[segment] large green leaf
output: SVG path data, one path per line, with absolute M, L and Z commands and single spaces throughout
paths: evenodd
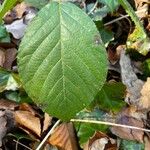
M 62 119 L 67 120 L 73 117 L 77 112 L 81 110 L 91 102 L 104 83 L 106 77 L 107 63 L 106 54 L 105 49 L 95 25 L 89 17 L 80 9 L 74 5 L 70 3 L 66 2 L 64 3 L 52 2 L 47 5 L 39 12 L 37 16 L 30 25 L 20 47 L 18 59 L 20 76 L 22 80 L 24 87 L 31 98 L 45 111 L 52 115 Z
M 24 0 L 24 1 L 32 6 L 33 6 L 40 9 L 44 6 L 50 1 L 48 0 Z

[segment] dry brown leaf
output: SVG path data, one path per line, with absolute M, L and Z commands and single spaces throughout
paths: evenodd
M 149 0 L 134 0 L 135 2 L 135 4 L 137 11 L 143 10 L 141 11 L 143 12 L 137 13 L 137 15 L 139 18 L 143 18 L 146 17 L 147 13 L 148 14 L 149 5 L 148 7 L 149 2 L 150 4 Z
M 126 85 L 127 88 L 127 92 L 125 100 L 128 104 L 136 106 L 140 105 L 139 104 L 140 99 L 141 95 L 140 92 L 144 83 L 142 80 L 138 79 L 137 75 L 136 75 L 132 66 L 131 61 L 129 55 L 126 55 L 126 47 L 120 45 L 121 53 L 120 59 L 121 75 L 122 81 L 124 85 Z
M 14 129 L 15 124 L 13 111 L 8 110 L 2 111 L 1 109 L 0 114 L 0 148 L 2 145 L 2 140 L 8 131 L 10 131 L 13 127 Z
M 4 15 L 4 20 L 5 24 L 10 24 L 14 21 L 18 19 L 21 19 L 22 18 L 24 13 L 25 13 L 29 6 L 23 2 L 18 4 L 13 8 L 13 10 L 7 12 L 5 16 Z
M 145 146 L 145 150 L 149 150 L 150 148 L 150 138 L 147 136 L 145 136 L 144 139 Z
M 50 115 L 46 113 L 45 112 L 44 117 L 43 129 L 42 133 L 47 130 L 50 125 L 51 125 L 52 121 L 52 117 L 50 116 L 48 116 Z
M 0 66 L 3 67 L 5 60 L 5 53 L 1 48 L 0 50 Z
M 9 48 L 11 49 L 7 49 L 5 52 L 5 61 L 3 67 L 7 69 L 7 70 L 11 70 L 12 64 L 16 58 L 17 52 L 18 51 L 14 48 Z
M 141 93 L 140 104 L 139 104 L 141 108 L 145 109 L 149 109 L 150 107 L 150 78 L 147 78 L 147 80 L 143 86 L 142 91 L 141 89 Z
M 19 105 L 15 102 L 10 100 L 3 99 L 0 99 L 0 109 L 3 110 L 15 110 L 15 107 L 16 109 Z
M 27 129 L 31 131 L 35 134 L 39 136 L 40 138 L 41 134 L 41 127 L 40 120 L 39 118 L 34 116 L 31 112 L 25 111 L 18 110 L 20 111 L 16 111 L 15 114 L 15 119 L 16 121 L 19 125 L 20 126 L 23 128 Z
M 4 111 L 0 111 L 0 148 L 2 145 L 2 140 L 5 135 L 7 131 L 6 125 L 7 123 L 5 116 L 5 112 Z
M 21 3 L 15 6 L 14 10 L 16 13 L 17 18 L 21 19 L 20 18 L 22 17 L 26 10 L 29 6 L 24 2 Z
M 144 128 L 144 124 L 142 120 L 145 116 L 142 112 L 140 112 L 136 111 L 136 108 L 127 108 L 125 109 L 121 112 L 119 113 L 116 123 L 126 125 L 138 127 L 140 128 Z M 112 133 L 121 138 L 129 140 L 135 140 L 140 142 L 144 142 L 143 141 L 144 132 L 142 131 L 138 131 L 140 130 L 126 128 L 118 127 L 112 127 L 111 129 Z
M 71 123 L 62 123 L 61 125 L 56 128 L 54 132 L 48 140 L 48 142 L 52 145 L 56 146 L 61 150 L 78 150 L 77 145 L 76 139 L 74 131 L 73 124 Z
M 99 131 L 95 133 L 89 140 L 86 144 L 84 148 L 84 150 L 117 150 L 117 145 L 115 140 L 109 137 L 105 134 Z
M 26 103 L 22 103 L 21 105 L 20 103 L 19 110 L 31 112 L 30 113 L 35 116 L 37 113 L 31 106 L 32 105 L 30 105 Z

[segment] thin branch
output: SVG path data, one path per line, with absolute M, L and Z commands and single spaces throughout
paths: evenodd
M 106 26 L 116 22 L 125 18 L 129 17 L 129 15 L 125 15 L 123 16 L 122 16 L 113 20 L 109 22 L 104 24 L 104 26 Z M 142 9 L 135 12 L 137 14 L 143 12 L 145 12 L 145 9 Z
M 61 120 L 58 120 L 47 134 L 43 140 L 36 149 L 36 150 L 40 150 L 48 138 L 54 131 L 57 126 L 58 126 Z
M 71 119 L 71 122 L 78 122 L 87 123 L 100 124 L 113 126 L 125 128 L 134 129 L 146 132 L 150 132 L 150 130 L 149 129 L 141 128 L 139 127 L 126 125 L 113 123 L 109 122 L 101 121 L 91 120 L 87 120 L 75 119 Z

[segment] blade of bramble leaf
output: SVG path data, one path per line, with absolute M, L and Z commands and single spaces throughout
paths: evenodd
M 42 109 L 50 114 L 59 118 L 63 120 L 68 120 L 72 118 L 78 112 L 88 105 L 94 98 L 97 93 L 101 88 L 105 81 L 107 69 L 107 65 L 106 52 L 100 36 L 98 31 L 95 25 L 91 19 L 80 9 L 76 6 L 68 2 L 52 2 L 45 6 L 38 14 L 30 25 L 24 38 L 22 41 L 19 51 L 18 59 L 19 69 L 20 76 L 23 83 L 24 87 L 28 94 Z

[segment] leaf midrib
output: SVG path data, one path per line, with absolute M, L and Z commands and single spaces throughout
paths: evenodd
M 62 82 L 63 86 L 63 98 L 64 100 L 66 96 L 66 92 L 64 91 L 66 91 L 65 86 L 65 81 L 64 77 L 65 79 L 64 72 L 64 68 L 63 59 L 63 55 L 62 42 L 62 31 L 61 33 L 62 29 L 62 25 L 61 22 L 62 18 L 61 11 L 61 2 L 58 2 L 58 7 L 59 5 L 58 9 L 59 7 L 59 19 L 60 23 L 59 21 L 60 27 L 60 49 L 61 59 L 62 73 L 62 80 L 63 84 Z

